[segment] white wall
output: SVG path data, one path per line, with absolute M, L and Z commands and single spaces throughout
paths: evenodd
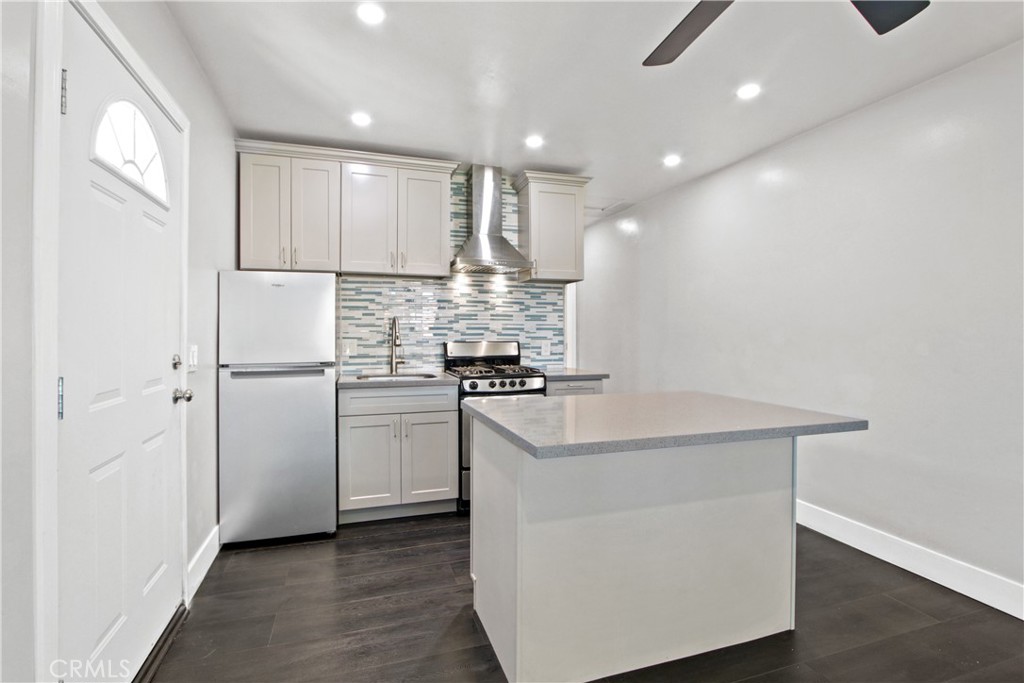
M 585 240 L 587 279 L 579 285 L 579 365 L 610 370 L 612 391 L 699 389 L 868 418 L 868 432 L 805 438 L 800 442 L 799 497 L 808 504 L 919 546 L 940 565 L 945 557 L 981 582 L 988 571 L 1017 593 L 1017 606 L 997 605 L 1019 614 L 1023 569 L 1022 394 L 1022 203 L 1022 48 L 1020 42 L 662 195 L 587 230 Z M 634 233 L 616 226 L 623 218 L 637 221 Z
M 3 328 L 2 361 L 2 441 L 0 533 L 2 540 L 2 566 L 0 639 L 0 681 L 32 681 L 34 661 L 33 565 L 33 471 L 31 433 L 27 426 L 31 423 L 31 375 L 32 333 L 31 301 L 32 279 L 32 132 L 33 126 L 32 73 L 36 7 L 31 3 L 2 2 L 0 8 L 2 15 L 2 160 L 2 277 L 0 314 Z
M 187 409 L 188 494 L 187 561 L 191 561 L 217 524 L 216 342 L 217 338 L 217 271 L 235 267 L 236 199 L 236 157 L 234 149 L 234 131 L 218 99 L 166 5 L 152 2 L 103 2 L 103 8 L 183 109 L 191 122 L 190 165 L 188 341 L 199 346 L 200 368 L 187 379 L 196 396 Z

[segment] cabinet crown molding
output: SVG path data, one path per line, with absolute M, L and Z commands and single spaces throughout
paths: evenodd
M 454 161 L 366 152 L 354 150 L 243 139 L 235 139 L 236 152 L 327 160 L 343 162 L 391 166 L 411 170 L 440 171 L 452 174 L 460 164 Z
M 517 176 L 513 182 L 513 187 L 517 192 L 530 183 L 535 182 L 540 182 L 578 187 L 584 187 L 591 179 L 590 177 L 578 176 L 566 174 L 537 171 L 524 170 Z

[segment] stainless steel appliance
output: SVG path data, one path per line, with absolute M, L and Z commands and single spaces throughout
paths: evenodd
M 452 272 L 469 273 L 518 274 L 521 278 L 528 277 L 535 264 L 520 253 L 502 236 L 502 209 L 503 205 L 501 168 L 473 164 L 470 174 L 472 213 L 471 235 L 457 252 L 451 263 Z
M 337 519 L 336 478 L 335 275 L 326 273 L 244 272 L 220 272 L 219 363 L 219 447 L 220 541 L 237 542 L 335 531 Z
M 468 512 L 471 498 L 470 474 L 472 455 L 471 420 L 461 413 L 462 399 L 477 397 L 531 394 L 545 394 L 546 377 L 541 370 L 521 365 L 520 346 L 518 341 L 459 341 L 444 343 L 444 366 L 447 373 L 459 378 L 460 416 L 460 484 L 457 511 Z

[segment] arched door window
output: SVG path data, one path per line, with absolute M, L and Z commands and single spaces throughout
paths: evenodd
M 153 130 L 145 115 L 137 106 L 126 100 L 119 100 L 110 104 L 104 113 L 96 132 L 93 152 L 96 160 L 163 203 L 167 205 L 167 185 L 161 157 Z

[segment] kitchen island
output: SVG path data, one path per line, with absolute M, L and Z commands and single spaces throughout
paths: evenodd
M 509 681 L 584 681 L 693 655 L 794 628 L 795 476 L 796 437 L 868 429 L 864 420 L 697 392 L 559 397 L 524 396 L 467 400 L 463 411 L 472 418 L 474 507 L 471 523 L 471 571 L 474 583 L 474 606 Z

